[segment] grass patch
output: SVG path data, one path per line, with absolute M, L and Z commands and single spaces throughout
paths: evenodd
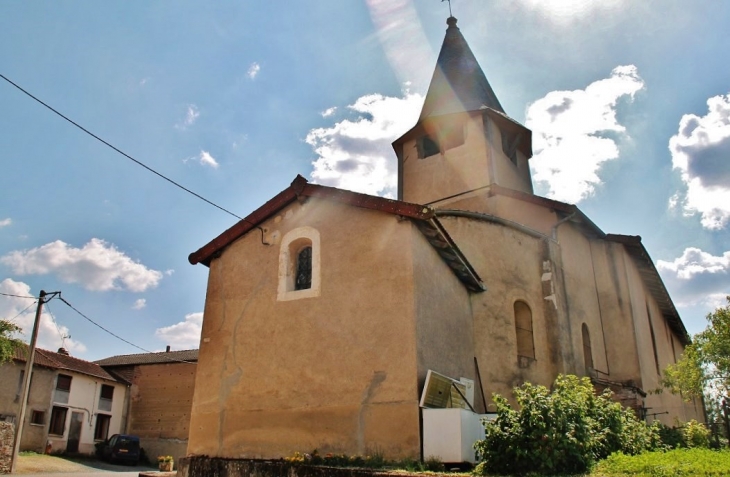
M 695 448 L 693 449 L 680 449 L 664 452 L 648 452 L 634 456 L 628 456 L 617 453 L 598 463 L 593 470 L 590 475 L 594 477 L 615 476 L 662 477 L 686 476 L 709 477 L 730 475 L 730 451 L 726 450 L 719 451 Z

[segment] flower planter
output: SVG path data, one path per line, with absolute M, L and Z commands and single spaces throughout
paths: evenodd
M 173 470 L 173 463 L 174 462 L 171 461 L 167 462 L 160 462 L 158 463 L 159 469 L 159 471 L 164 472 L 169 472 Z

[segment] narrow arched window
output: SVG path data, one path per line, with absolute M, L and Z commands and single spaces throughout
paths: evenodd
M 532 314 L 530 308 L 525 302 L 517 301 L 514 305 L 515 325 L 517 344 L 517 353 L 519 357 L 535 359 L 535 355 L 532 320 Z
M 594 368 L 592 356 L 592 351 L 589 331 L 587 326 L 584 322 L 582 325 L 582 336 L 583 346 L 584 362 L 586 370 Z
M 279 253 L 279 264 L 277 301 L 285 301 L 318 297 L 321 290 L 321 257 L 320 234 L 315 228 L 303 226 L 289 231 L 283 236 Z
M 307 246 L 300 250 L 297 255 L 296 266 L 295 290 L 311 289 L 312 279 L 312 246 Z

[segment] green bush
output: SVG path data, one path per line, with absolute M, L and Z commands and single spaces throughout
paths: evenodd
M 649 452 L 634 456 L 629 456 L 619 453 L 613 454 L 595 466 L 590 476 L 598 477 L 618 475 L 624 476 L 670 477 L 681 476 L 725 476 L 730 475 L 730 451 L 717 451 L 706 449 L 694 448 L 692 449 L 678 449 L 665 452 Z
M 479 457 L 483 461 L 475 470 L 482 474 L 522 474 L 533 472 L 548 474 L 585 472 L 597 461 L 617 451 L 632 454 L 660 447 L 661 443 L 657 427 L 649 427 L 635 418 L 632 410 L 623 407 L 612 400 L 610 390 L 596 397 L 589 379 L 568 375 L 559 375 L 551 391 L 543 386 L 527 383 L 513 390 L 520 409 L 514 411 L 504 397 L 495 394 L 493 400 L 497 408 L 497 419 L 485 423 L 485 439 L 476 443 L 475 448 Z
M 692 448 L 698 447 L 699 448 L 708 448 L 710 444 L 710 431 L 702 424 L 693 419 L 683 426 L 683 436 L 687 447 Z
M 659 434 L 662 442 L 668 449 L 689 448 L 697 447 L 702 448 L 709 448 L 711 444 L 710 439 L 711 432 L 704 424 L 700 423 L 695 420 L 692 420 L 680 426 L 670 427 L 658 424 Z

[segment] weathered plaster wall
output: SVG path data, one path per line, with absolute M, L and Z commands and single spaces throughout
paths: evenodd
M 491 165 L 491 183 L 495 183 L 504 187 L 528 193 L 532 193 L 532 186 L 529 168 L 526 157 L 519 151 L 516 151 L 516 164 L 511 161 L 503 151 L 501 129 L 491 118 L 485 116 L 483 120 L 485 123 L 485 134 L 487 138 L 487 142 L 490 146 L 489 154 Z
M 139 366 L 134 367 L 130 377 L 132 384 L 130 388 L 129 421 L 127 432 L 139 436 L 143 447 L 152 460 L 160 455 L 172 455 L 176 460 L 186 455 L 193 395 L 195 383 L 196 364 L 180 363 L 165 363 Z
M 455 115 L 465 120 L 464 144 L 448 149 L 443 153 L 419 159 L 415 138 L 405 142 L 403 146 L 403 201 L 424 204 L 488 185 L 490 181 L 489 165 L 481 115 Z
M 418 366 L 418 389 L 422 391 L 428 369 L 430 369 L 456 379 L 465 377 L 476 381 L 474 368 L 473 325 L 469 294 L 467 290 L 451 271 L 424 237 L 416 235 L 413 241 L 413 266 L 415 289 L 416 327 Z
M 55 383 L 54 379 L 55 371 L 37 366 L 34 369 L 25 417 L 25 421 L 21 444 L 21 450 L 32 450 L 40 453 L 45 449 L 48 421 L 50 414 L 49 407 L 51 396 L 51 391 Z M 20 410 L 19 380 L 21 373 L 25 368 L 25 363 L 9 362 L 0 366 L 0 382 L 4 384 L 0 388 L 0 414 L 14 416 L 17 422 Z M 33 410 L 45 412 L 44 424 L 30 424 Z
M 632 313 L 634 320 L 634 330 L 637 342 L 637 350 L 641 367 L 640 379 L 642 388 L 647 391 L 655 391 L 661 387 L 661 373 L 668 364 L 674 364 L 678 349 L 681 356 L 681 346 L 679 340 L 674 341 L 675 350 L 672 350 L 671 332 L 655 301 L 646 290 L 642 283 L 638 270 L 626 253 L 624 257 L 627 281 L 630 285 L 630 290 Z M 645 402 L 649 414 L 669 412 L 647 419 L 650 421 L 654 418 L 659 420 L 668 425 L 674 425 L 677 419 L 684 422 L 694 419 L 704 423 L 704 414 L 699 401 L 684 403 L 679 396 L 672 395 L 666 391 L 659 394 L 651 393 L 646 397 Z M 652 340 L 652 327 L 654 334 L 654 340 Z
M 545 252 L 543 241 L 502 226 L 470 219 L 443 217 L 442 222 L 475 268 L 487 287 L 487 292 L 470 295 L 474 324 L 474 350 L 478 361 L 487 402 L 491 404 L 491 393 L 498 393 L 511 399 L 513 387 L 527 381 L 548 385 L 554 378 L 558 364 L 553 331 L 556 325 L 550 302 L 544 299 L 542 264 Z M 514 303 L 518 300 L 523 301 L 531 308 L 535 359 L 520 359 L 517 355 Z M 481 396 L 477 395 L 478 410 L 482 408 Z
M 595 271 L 595 281 L 598 292 L 598 301 L 600 305 L 600 323 L 603 329 L 602 338 L 606 343 L 605 350 L 608 356 L 608 367 L 600 370 L 609 375 L 602 377 L 619 382 L 634 382 L 638 387 L 641 383 L 639 379 L 640 371 L 636 337 L 633 331 L 633 318 L 625 267 L 626 263 L 624 259 L 625 252 L 623 245 L 602 240 L 591 240 L 589 245 L 592 251 L 593 267 Z
M 264 224 L 266 246 L 257 230 L 239 239 L 211 263 L 191 423 L 188 453 L 233 457 L 278 457 L 298 451 L 344 452 L 352 455 L 378 449 L 390 456 L 419 457 L 418 395 L 416 367 L 412 242 L 417 231 L 410 222 L 397 220 L 394 216 L 310 198 L 305 204 L 294 204 Z M 279 240 L 291 230 L 304 225 L 318 230 L 321 242 L 321 296 L 277 302 Z
M 570 223 L 565 223 L 558 228 L 558 238 L 564 277 L 564 292 L 567 297 L 567 321 L 570 325 L 568 329 L 573 358 L 566 368 L 568 373 L 586 376 L 589 372 L 585 365 L 585 357 L 583 351 L 583 342 L 582 325 L 585 323 L 589 332 L 592 355 L 593 367 L 601 376 L 607 376 L 608 370 L 607 353 L 604 338 L 602 312 L 599 306 L 599 296 L 596 285 L 596 272 L 593 261 L 591 243 L 577 227 Z

